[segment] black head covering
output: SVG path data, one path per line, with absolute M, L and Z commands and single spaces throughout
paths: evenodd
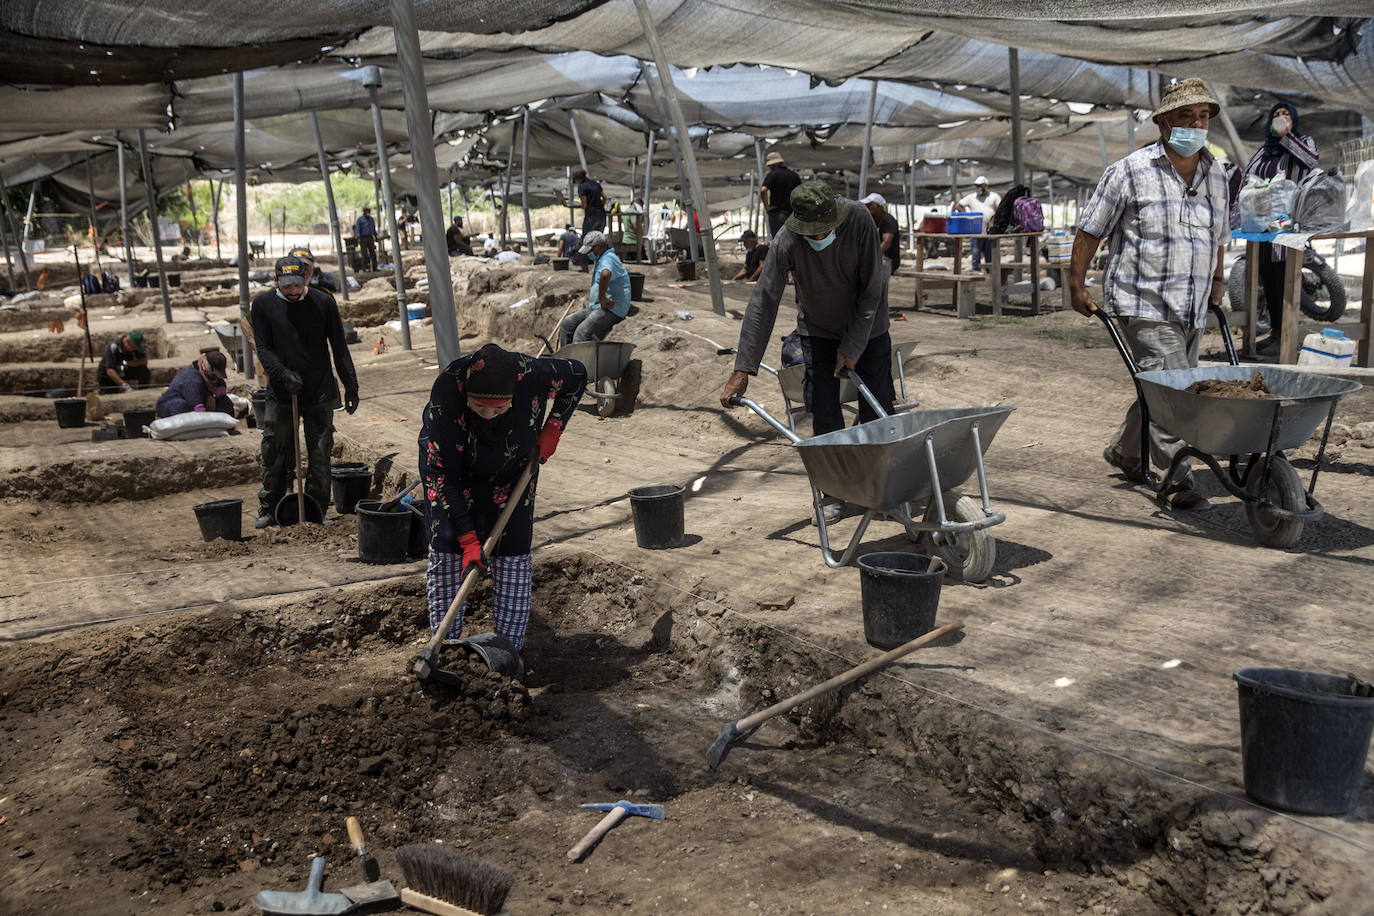
M 1270 152 L 1282 152 L 1281 139 L 1272 132 L 1271 123 L 1275 114 L 1280 110 L 1286 110 L 1290 117 L 1291 123 L 1291 135 L 1298 137 L 1302 135 L 1299 129 L 1299 121 L 1297 109 L 1290 103 L 1283 100 L 1274 104 L 1266 117 L 1264 126 L 1266 138 L 1264 148 Z
M 465 382 L 466 395 L 488 397 L 514 397 L 517 369 L 516 356 L 494 344 L 486 344 L 477 351 L 469 365 Z M 468 428 L 480 444 L 494 446 L 504 442 L 513 426 L 514 414 L 510 409 L 492 419 L 485 419 L 464 403 Z

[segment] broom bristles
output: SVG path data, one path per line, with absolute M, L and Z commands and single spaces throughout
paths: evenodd
M 515 882 L 515 876 L 507 870 L 434 844 L 412 844 L 395 849 L 395 857 L 409 887 L 424 894 L 487 916 L 501 911 Z

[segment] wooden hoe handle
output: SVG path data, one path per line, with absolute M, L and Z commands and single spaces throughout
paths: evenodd
M 629 814 L 627 809 L 618 805 L 611 810 L 573 847 L 567 852 L 567 861 L 572 862 L 577 861 L 584 855 L 607 833 Z

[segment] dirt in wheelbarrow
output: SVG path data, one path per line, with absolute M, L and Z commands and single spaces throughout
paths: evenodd
M 1266 381 L 1261 373 L 1255 372 L 1249 380 L 1233 380 L 1207 379 L 1196 381 L 1187 387 L 1187 391 L 1205 396 L 1223 398 L 1268 399 L 1277 399 L 1281 396 L 1269 391 Z
M 468 681 L 457 694 L 425 694 L 404 671 L 423 626 L 423 578 L 237 612 L 208 613 L 0 651 L 0 727 L 7 758 L 0 773 L 0 911 L 7 913 L 252 913 L 251 896 L 261 888 L 299 888 L 312 853 L 330 858 L 329 889 L 357 880 L 342 824 L 349 813 L 361 817 L 386 878 L 400 879 L 390 850 L 409 841 L 440 842 L 517 871 L 512 912 L 818 913 L 848 911 L 859 893 L 867 908 L 959 914 L 1068 911 L 1153 912 L 1149 896 L 1110 877 L 1042 860 L 1022 819 L 1002 816 L 866 742 L 826 737 L 783 719 L 771 726 L 776 747 L 740 747 L 720 775 L 705 770 L 701 756 L 723 718 L 741 713 L 738 691 L 720 683 L 664 622 L 685 611 L 643 576 L 596 562 L 565 560 L 540 564 L 524 687 L 457 659 L 445 663 Z M 623 799 L 664 804 L 667 820 L 626 822 L 579 867 L 567 867 L 563 854 L 600 816 L 577 805 Z M 491 627 L 478 594 L 472 631 Z

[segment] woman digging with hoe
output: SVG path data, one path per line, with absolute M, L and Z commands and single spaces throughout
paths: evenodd
M 434 383 L 419 440 L 419 465 L 428 504 L 431 539 L 427 580 L 427 605 L 432 635 L 438 629 L 469 569 L 487 570 L 488 560 L 483 548 L 508 500 L 519 501 L 490 553 L 494 630 L 521 651 L 529 621 L 532 574 L 532 527 L 537 466 L 553 456 L 560 437 L 586 387 L 587 369 L 576 360 L 527 356 L 489 344 L 451 363 Z M 462 635 L 464 609 L 460 607 L 445 638 L 455 640 Z M 535 472 L 522 492 L 514 492 L 525 468 L 533 460 Z

